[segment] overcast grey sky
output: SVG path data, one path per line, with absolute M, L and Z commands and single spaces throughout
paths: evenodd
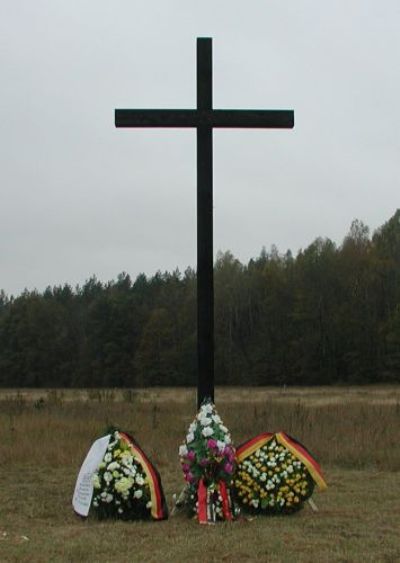
M 241 2 L 234 0 L 145 0 L 0 0 L 0 176 L 0 286 L 9 294 L 66 282 L 80 285 L 93 274 L 105 282 L 124 270 L 133 276 L 196 265 L 196 158 L 195 131 L 114 129 L 114 108 L 195 108 L 196 98 L 196 36 L 213 37 L 213 95 L 215 108 L 295 109 L 294 130 L 218 130 L 214 132 L 214 251 L 230 249 L 243 263 L 274 243 L 284 253 L 288 247 L 295 253 L 321 235 L 340 243 L 354 218 L 362 219 L 373 230 L 386 222 L 399 206 L 400 152 L 400 3 L 396 0 L 265 0 Z

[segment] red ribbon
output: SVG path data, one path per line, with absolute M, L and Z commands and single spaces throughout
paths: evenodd
M 203 479 L 200 479 L 198 486 L 197 494 L 198 500 L 198 519 L 199 523 L 206 524 L 208 523 L 207 512 L 207 488 L 205 484 Z
M 225 520 L 233 520 L 233 518 L 229 503 L 228 495 L 226 485 L 224 481 L 219 481 L 219 488 L 222 499 L 222 504 L 223 512 Z
M 198 519 L 199 523 L 206 524 L 208 523 L 208 489 L 203 479 L 201 479 L 198 484 L 197 494 L 198 506 Z M 226 520 L 232 521 L 233 520 L 228 493 L 226 485 L 224 481 L 218 481 L 219 490 L 222 500 L 222 508 L 225 521 Z

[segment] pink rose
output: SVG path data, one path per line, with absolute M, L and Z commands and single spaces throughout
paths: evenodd
M 182 469 L 184 473 L 188 473 L 190 470 L 190 466 L 187 464 L 182 464 Z
M 186 457 L 191 461 L 193 461 L 195 459 L 196 455 L 194 451 L 192 450 L 190 450 L 187 455 Z
M 215 449 L 217 447 L 217 443 L 216 440 L 212 439 L 209 439 L 207 442 L 207 447 L 210 449 Z
M 208 465 L 209 464 L 209 460 L 206 458 L 204 458 L 200 460 L 199 465 L 202 467 L 204 467 Z

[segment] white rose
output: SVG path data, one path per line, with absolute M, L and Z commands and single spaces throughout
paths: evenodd
M 225 426 L 221 424 L 220 427 L 221 430 L 225 433 L 229 432 L 228 431 L 228 430 Z
M 186 437 L 186 439 L 187 443 L 191 443 L 194 439 L 194 435 L 193 432 L 189 432 Z
M 205 437 L 211 436 L 213 433 L 213 429 L 208 426 L 202 430 L 202 435 Z
M 200 409 L 200 413 L 209 414 L 211 414 L 213 412 L 213 408 L 211 404 L 204 404 L 206 405 L 202 405 Z
M 218 414 L 214 414 L 213 416 L 212 414 L 212 418 L 214 422 L 218 424 L 221 423 L 221 419 L 219 415 Z
M 200 419 L 200 422 L 202 426 L 206 426 L 210 425 L 212 421 L 211 419 L 207 417 L 204 417 Z
M 183 457 L 187 455 L 188 451 L 187 446 L 185 445 L 181 445 L 179 448 L 179 456 Z
M 227 444 L 223 441 L 217 440 L 217 446 L 220 451 L 224 450 L 224 449 L 226 445 Z

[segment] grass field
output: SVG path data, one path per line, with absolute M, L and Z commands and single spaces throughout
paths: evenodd
M 325 493 L 313 495 L 320 511 L 315 513 L 308 507 L 293 516 L 261 518 L 203 527 L 179 514 L 164 522 L 99 522 L 91 517 L 84 521 L 73 514 L 71 500 L 77 473 L 91 443 L 112 422 L 133 434 L 159 469 L 168 501 L 171 507 L 173 493 L 181 490 L 183 483 L 177 455 L 177 449 L 195 413 L 195 391 L 191 389 L 155 389 L 136 392 L 128 390 L 48 391 L 0 390 L 0 561 L 33 562 L 63 561 L 80 562 L 189 562 L 237 561 L 328 562 L 335 561 L 400 562 L 400 387 L 369 387 L 294 389 L 263 388 L 251 389 L 216 389 L 216 402 L 219 413 L 230 430 L 236 444 L 260 432 L 283 430 L 302 441 L 321 462 L 329 487 Z

